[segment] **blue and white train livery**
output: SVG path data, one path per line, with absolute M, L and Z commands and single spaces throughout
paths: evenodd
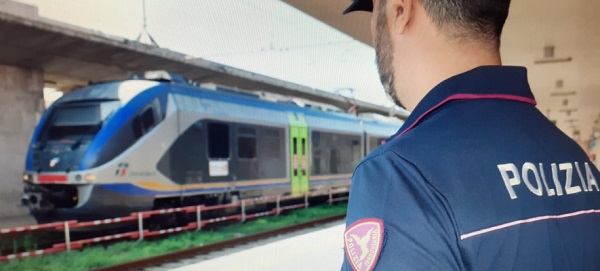
M 97 84 L 65 94 L 46 111 L 35 131 L 28 152 L 24 177 L 25 184 L 23 201 L 39 221 L 76 218 L 81 219 L 93 219 L 123 215 L 136 211 L 193 204 L 218 204 L 237 198 L 286 194 L 300 194 L 310 191 L 348 185 L 354 168 L 364 155 L 379 145 L 382 139 L 395 132 L 402 123 L 397 120 L 384 121 L 283 102 L 268 101 L 257 95 L 220 89 L 207 89 L 190 84 L 181 76 L 165 73 L 149 73 L 129 80 Z

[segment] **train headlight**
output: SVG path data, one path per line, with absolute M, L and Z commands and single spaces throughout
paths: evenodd
M 32 178 L 31 178 L 30 174 L 24 174 L 23 177 L 23 181 L 26 182 L 30 182 Z
M 96 179 L 95 175 L 91 174 L 86 174 L 84 178 L 86 180 L 84 181 L 91 182 L 92 182 L 96 180 Z

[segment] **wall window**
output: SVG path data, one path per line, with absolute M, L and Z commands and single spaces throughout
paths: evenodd
M 212 159 L 224 159 L 229 158 L 230 149 L 229 146 L 229 125 L 220 123 L 208 123 L 208 146 L 209 152 L 208 156 Z

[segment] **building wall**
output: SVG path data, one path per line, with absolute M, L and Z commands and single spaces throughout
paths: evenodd
M 43 110 L 43 72 L 9 66 L 0 65 L 0 218 L 27 214 L 27 208 L 19 207 L 22 194 L 22 176 L 25 165 L 25 159 L 29 143 L 34 130 Z
M 600 139 L 597 139 L 595 143 L 597 144 L 590 150 L 591 158 L 594 159 L 593 161 L 598 169 L 600 169 Z

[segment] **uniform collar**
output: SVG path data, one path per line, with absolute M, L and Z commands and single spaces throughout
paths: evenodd
M 456 75 L 442 82 L 432 89 L 419 103 L 410 115 L 398 132 L 386 140 L 387 142 L 413 129 L 428 115 L 449 102 L 456 100 L 497 99 L 511 100 L 528 103 L 535 105 L 536 103 L 533 95 L 530 89 L 527 78 L 527 71 L 525 67 L 498 66 L 481 66 L 461 74 Z

